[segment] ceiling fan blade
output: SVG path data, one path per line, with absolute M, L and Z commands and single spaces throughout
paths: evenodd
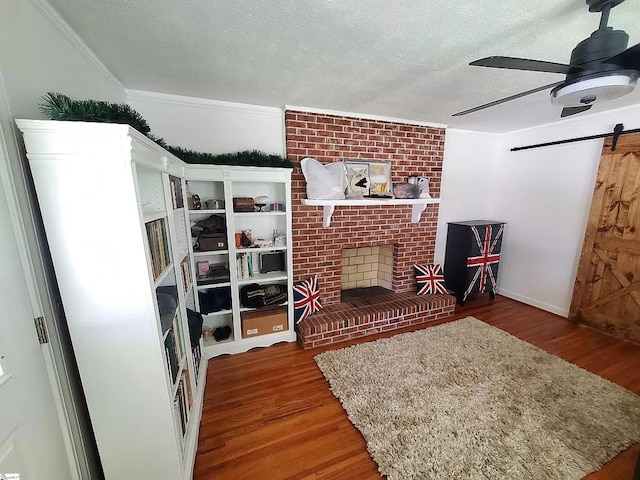
M 556 82 L 551 84 L 546 85 L 530 90 L 513 95 L 479 106 L 463 111 L 454 114 L 451 116 L 460 116 L 475 112 L 481 110 L 503 103 L 534 93 L 547 89 L 552 88 L 565 82 Z
M 561 119 L 562 118 L 583 112 L 588 110 L 593 106 L 591 105 L 584 105 L 586 106 L 567 107 L 563 108 L 561 115 Z
M 608 59 L 603 61 L 603 63 L 611 64 L 619 66 L 623 69 L 627 69 L 640 71 L 640 43 L 639 43 L 612 57 Z
M 498 56 L 491 56 L 471 62 L 470 65 L 497 68 L 544 72 L 564 74 L 582 69 L 582 67 L 551 62 L 544 61 L 510 57 Z

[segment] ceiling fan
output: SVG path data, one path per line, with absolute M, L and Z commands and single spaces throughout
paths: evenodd
M 470 62 L 474 66 L 566 74 L 565 80 L 539 87 L 453 114 L 453 116 L 461 116 L 481 110 L 550 88 L 551 102 L 555 105 L 564 106 L 560 117 L 565 117 L 589 110 L 593 104 L 613 99 L 630 93 L 634 88 L 640 75 L 640 44 L 627 48 L 629 37 L 624 30 L 615 30 L 607 25 L 610 10 L 625 0 L 586 0 L 590 12 L 601 12 L 599 28 L 586 39 L 582 41 L 573 49 L 569 64 L 500 56 L 493 56 Z

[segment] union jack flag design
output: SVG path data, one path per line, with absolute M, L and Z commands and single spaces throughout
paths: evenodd
M 320 294 L 318 285 L 317 276 L 314 276 L 293 285 L 294 309 L 294 318 L 296 323 L 298 323 L 310 315 L 322 309 L 322 305 L 320 303 Z
M 463 299 L 464 301 L 471 292 L 484 292 L 487 286 L 487 279 L 491 284 L 490 292 L 495 292 L 496 286 L 497 269 L 500 258 L 500 252 L 501 240 L 505 224 L 501 224 L 496 233 L 491 225 L 480 227 L 485 229 L 482 235 L 476 226 L 472 226 L 471 229 L 473 235 L 472 246 L 473 254 L 467 258 L 467 269 L 470 269 L 468 276 L 472 278 L 467 287 L 464 293 Z
M 432 265 L 414 265 L 414 269 L 416 274 L 416 280 L 418 288 L 417 295 L 436 294 L 447 294 L 444 281 L 444 276 L 440 264 L 436 264 Z

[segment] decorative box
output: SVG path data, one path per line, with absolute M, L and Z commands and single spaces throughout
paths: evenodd
M 233 208 L 234 212 L 253 212 L 255 209 L 254 199 L 250 197 L 234 197 L 233 200 Z

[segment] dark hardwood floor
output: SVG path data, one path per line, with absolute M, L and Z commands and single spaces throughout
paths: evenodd
M 219 357 L 209 361 L 202 419 L 193 480 L 228 479 L 380 479 L 376 465 L 369 456 L 362 436 L 349 421 L 339 402 L 331 393 L 323 376 L 316 366 L 312 357 L 326 349 L 320 348 L 304 351 L 296 344 L 281 344 L 236 355 Z M 558 316 L 499 296 L 491 303 L 485 295 L 468 301 L 464 307 L 457 306 L 455 317 L 446 321 L 471 315 L 635 392 L 640 395 L 640 346 L 624 342 L 585 326 L 573 324 Z M 631 480 L 640 450 L 640 443 L 623 452 L 597 472 L 585 477 L 590 480 L 602 479 Z M 339 344 L 336 348 L 412 330 L 412 328 Z

